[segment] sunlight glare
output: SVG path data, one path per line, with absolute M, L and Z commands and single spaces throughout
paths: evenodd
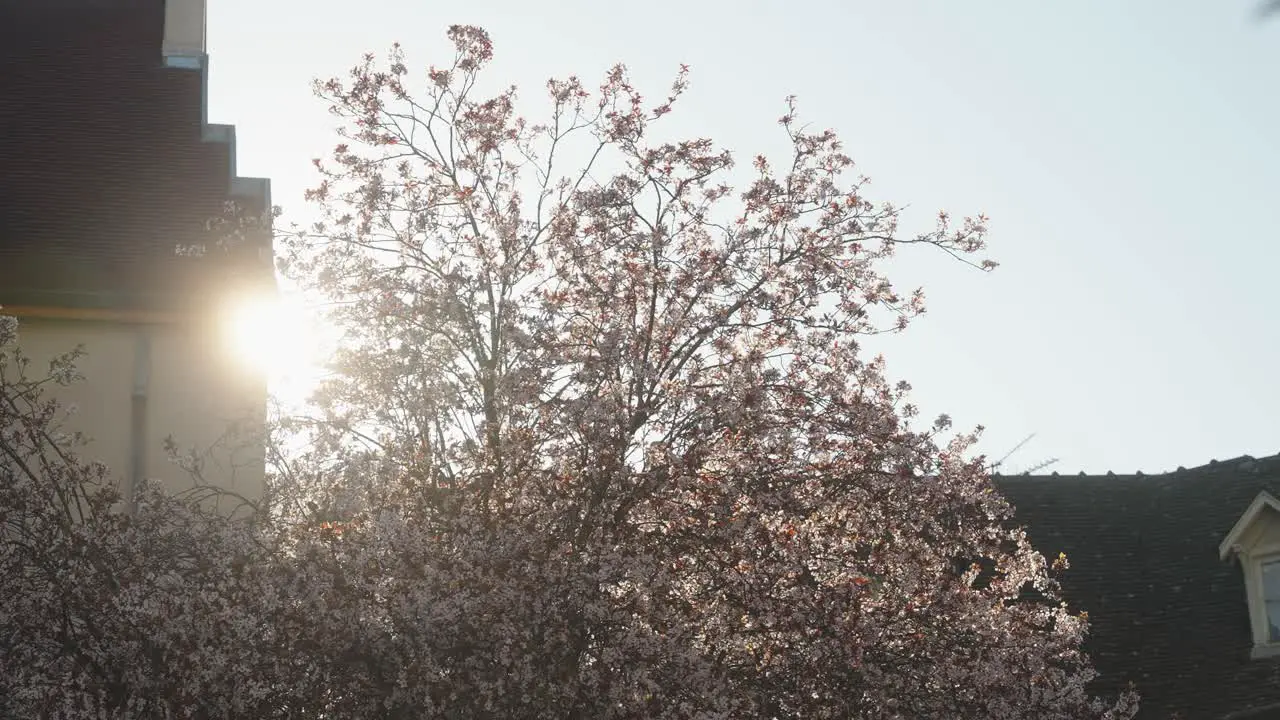
M 301 303 L 282 296 L 268 295 L 244 295 L 229 303 L 223 319 L 228 348 L 238 362 L 255 372 L 262 373 L 273 387 L 273 395 L 283 391 L 288 394 L 304 393 L 312 387 L 321 361 L 316 318 Z

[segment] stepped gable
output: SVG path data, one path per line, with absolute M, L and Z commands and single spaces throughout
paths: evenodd
M 208 124 L 206 113 L 207 57 L 167 59 L 163 56 L 164 0 L 0 0 L 0 304 L 41 306 L 173 309 L 209 269 L 174 253 L 175 247 L 206 240 L 205 222 L 222 214 L 227 200 L 238 200 L 250 214 L 262 213 L 270 203 L 267 182 L 235 177 L 233 128 Z M 255 251 L 257 274 L 269 265 L 269 241 L 266 253 Z

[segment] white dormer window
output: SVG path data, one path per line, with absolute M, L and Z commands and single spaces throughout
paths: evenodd
M 1280 557 L 1260 563 L 1262 594 L 1267 626 L 1267 643 L 1280 643 Z
M 1234 555 L 1239 559 L 1246 586 L 1246 599 L 1251 621 L 1253 640 L 1253 658 L 1280 656 L 1280 500 L 1264 491 L 1257 496 L 1220 544 L 1220 555 L 1224 560 Z

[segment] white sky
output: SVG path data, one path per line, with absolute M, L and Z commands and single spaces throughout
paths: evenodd
M 382 0 L 351 3 L 332 0 L 209 0 L 210 120 L 237 125 L 239 173 L 270 178 L 286 220 L 306 213 L 301 191 L 313 181 L 309 158 L 325 155 L 334 142 L 332 119 L 309 91 L 310 78 L 344 73 L 365 51 L 384 52 L 393 40 L 404 44 L 412 67 L 448 61 L 443 31 L 452 23 L 479 24 L 492 32 L 498 56 L 491 74 L 536 98 L 547 76 L 575 73 L 594 81 L 612 62 L 627 61 L 646 95 L 664 93 L 679 62 L 692 65 L 692 88 L 674 117 L 689 134 L 710 135 L 743 158 L 782 147 L 775 122 L 787 94 L 799 95 L 804 119 L 839 130 L 863 172 L 873 177 L 872 199 L 911 204 L 907 226 L 925 227 L 938 209 L 991 215 L 993 255 L 1003 267 L 987 276 L 935 257 L 902 262 L 903 285 L 924 284 L 931 312 L 905 334 L 884 344 L 891 374 L 911 381 L 925 414 L 951 413 L 959 426 L 987 425 L 986 450 L 998 457 L 1032 431 L 1038 436 L 1009 461 L 1012 470 L 1055 456 L 1062 472 L 1152 472 L 1248 453 L 1257 456 L 1280 453 L 1280 330 L 1276 210 L 1280 208 L 1280 22 L 1255 23 L 1249 0 L 1078 0 L 1069 3 L 926 0 L 892 2 L 655 0 L 646 3 Z

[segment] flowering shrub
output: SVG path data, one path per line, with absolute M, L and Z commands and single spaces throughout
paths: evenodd
M 651 141 L 687 87 L 684 67 L 667 97 L 647 105 L 619 66 L 592 92 L 576 77 L 548 82 L 549 120 L 531 124 L 515 114 L 515 90 L 477 96 L 493 46 L 481 28 L 452 27 L 453 62 L 427 70 L 421 96 L 409 94 L 410 72 L 398 46 L 382 66 L 370 55 L 345 79 L 317 83 L 345 134 L 311 193 L 325 219 L 285 238 L 285 272 L 329 297 L 346 339 L 311 416 L 286 420 L 304 450 L 277 458 L 273 487 L 252 516 L 222 517 L 199 499 L 144 491 L 133 515 L 110 511 L 119 498 L 104 470 L 78 461 L 25 381 L 3 385 L 1 464 L 0 638 L 0 712 L 22 717 L 467 718 L 1131 718 L 1136 698 L 1094 698 L 1086 688 L 1094 674 L 1080 648 L 1087 621 L 1064 608 L 1046 562 L 1015 529 L 966 433 L 948 440 L 948 419 L 917 428 L 905 385 L 886 382 L 883 361 L 860 354 L 860 336 L 900 328 L 925 309 L 920 291 L 901 293 L 883 273 L 884 260 L 906 244 L 938 249 L 982 268 L 986 219 L 940 219 L 931 232 L 903 236 L 895 207 L 869 202 L 834 132 L 806 130 L 790 102 L 781 123 L 793 153 L 780 162 L 758 157 L 735 192 L 732 157 L 709 140 Z

